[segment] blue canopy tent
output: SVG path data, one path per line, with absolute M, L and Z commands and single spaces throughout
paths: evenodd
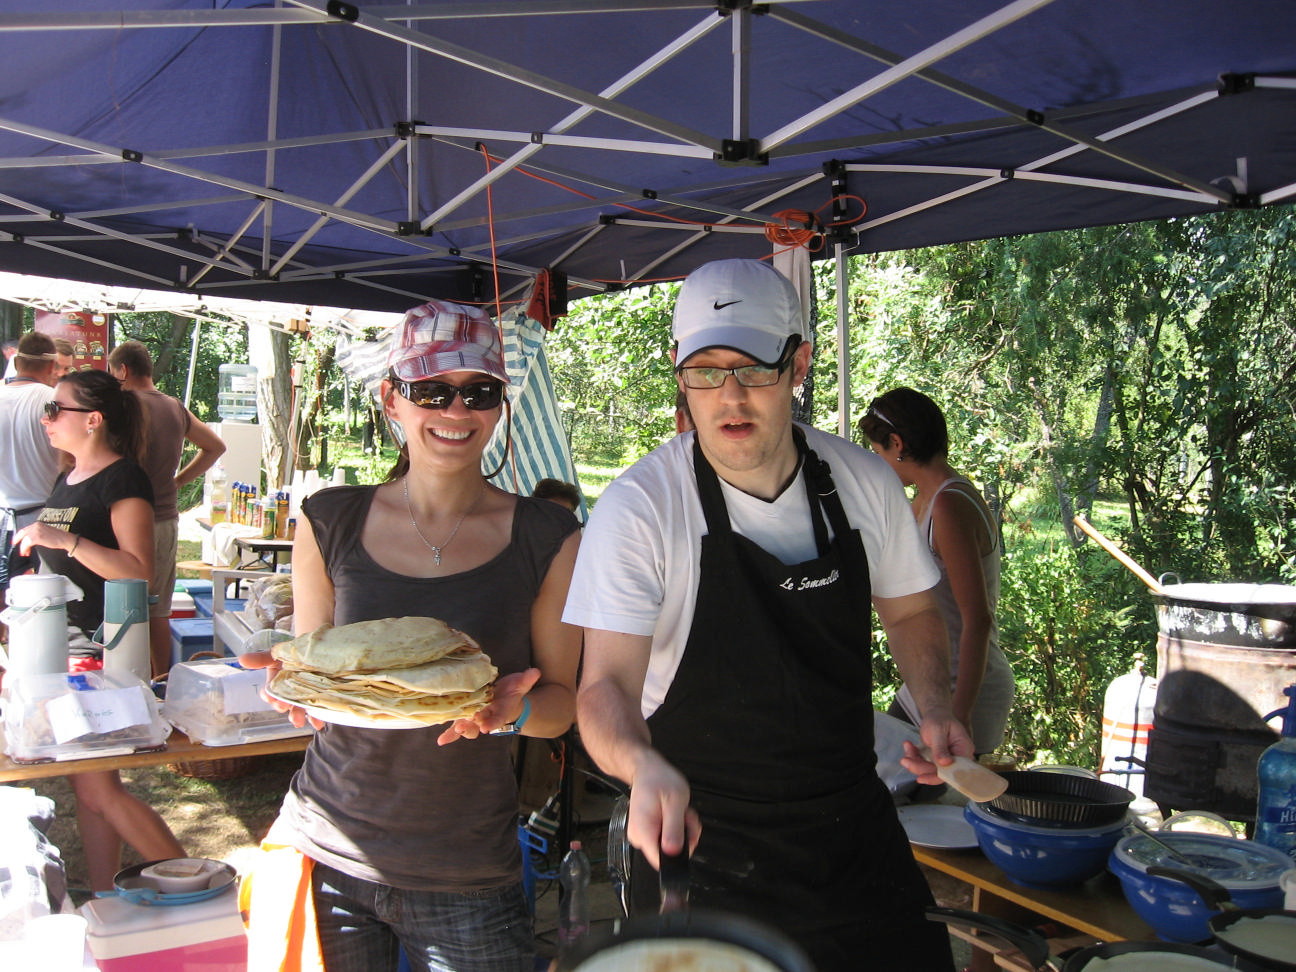
M 743 0 L 429 0 L 405 4 L 314 0 L 0 0 L 0 269 L 103 283 L 378 310 L 401 310 L 432 297 L 484 302 L 519 299 L 545 267 L 561 272 L 572 297 L 683 273 L 721 255 L 768 256 L 774 238 L 815 244 L 818 257 L 1289 202 L 1296 191 L 1296 7 L 1288 0 L 906 0 L 800 0 L 757 6 Z

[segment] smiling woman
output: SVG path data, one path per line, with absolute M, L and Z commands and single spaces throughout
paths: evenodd
M 381 393 L 385 416 L 404 433 L 400 458 L 382 485 L 322 489 L 304 501 L 293 555 L 294 623 L 298 632 L 370 623 L 387 646 L 400 618 L 437 618 L 481 647 L 501 676 L 485 687 L 456 718 L 382 720 L 335 715 L 327 705 L 293 710 L 295 719 L 331 722 L 313 741 L 276 824 L 275 841 L 297 848 L 310 863 L 320 948 L 329 970 L 395 969 L 398 943 L 415 963 L 472 972 L 531 972 L 535 952 L 516 836 L 517 790 L 509 741 L 496 731 L 554 738 L 572 725 L 579 633 L 559 622 L 578 542 L 578 524 L 570 512 L 546 500 L 517 496 L 491 485 L 481 471 L 482 453 L 502 417 L 507 379 L 496 325 L 479 309 L 435 301 L 408 312 L 391 351 Z M 423 692 L 428 686 L 404 667 L 377 680 L 353 659 L 331 675 L 348 681 L 349 702 L 359 693 L 390 713 L 393 682 Z M 395 892 L 402 904 L 396 917 L 374 905 Z M 261 920 L 254 890 L 251 922 Z

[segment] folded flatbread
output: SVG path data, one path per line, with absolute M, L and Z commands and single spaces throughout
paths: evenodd
M 403 617 L 365 621 L 339 626 L 324 625 L 291 641 L 273 646 L 273 654 L 285 667 L 336 675 L 410 667 L 431 662 L 456 652 L 480 652 L 480 647 L 468 636 L 437 619 L 428 617 Z
M 491 701 L 492 684 L 498 673 L 490 659 L 471 638 L 434 618 L 408 617 L 323 627 L 289 642 L 274 646 L 273 653 L 284 665 L 271 681 L 268 690 L 285 701 L 349 714 L 377 723 L 409 720 L 435 725 L 471 715 Z

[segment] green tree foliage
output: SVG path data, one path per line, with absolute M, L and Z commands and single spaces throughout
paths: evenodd
M 165 393 L 184 400 L 192 354 L 192 330 L 196 325 L 191 318 L 163 312 L 128 312 L 114 315 L 114 345 L 130 340 L 138 340 L 148 347 L 155 363 L 154 383 Z M 236 323 L 218 324 L 204 321 L 199 340 L 189 407 L 202 421 L 214 423 L 220 420 L 216 409 L 220 364 L 232 361 L 246 361 L 247 343 L 245 326 Z M 182 488 L 178 505 L 183 511 L 201 501 L 202 483 L 201 479 Z M 188 461 L 194 450 L 188 445 L 182 463 Z
M 950 422 L 953 463 L 980 484 L 1002 516 L 1006 555 L 999 621 L 1020 685 L 1009 733 L 1019 756 L 1095 764 L 1103 691 L 1113 677 L 1129 669 L 1135 652 L 1151 654 L 1156 634 L 1154 604 L 1141 582 L 1073 529 L 1072 514 L 1087 514 L 1153 574 L 1173 569 L 1189 581 L 1296 581 L 1296 422 L 1296 215 L 1286 207 L 979 242 L 851 258 L 848 332 L 854 418 L 874 395 L 901 384 L 924 390 L 940 402 Z M 657 286 L 581 302 L 548 344 L 577 459 L 626 464 L 670 433 L 674 391 L 667 357 L 673 286 Z M 838 387 L 834 279 L 829 263 L 814 269 L 820 319 L 814 369 L 813 424 L 835 429 Z M 896 674 L 879 651 L 875 703 L 884 707 L 894 692 Z
M 546 346 L 573 453 L 584 460 L 613 465 L 624 464 L 645 453 L 674 432 L 675 385 L 669 353 L 671 345 L 671 316 L 678 285 L 653 284 L 573 304 L 570 316 L 560 319 Z

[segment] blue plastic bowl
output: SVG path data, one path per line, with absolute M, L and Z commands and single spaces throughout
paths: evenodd
M 1291 859 L 1278 850 L 1256 842 L 1220 836 L 1170 831 L 1156 835 L 1195 862 L 1193 868 L 1186 867 L 1148 837 L 1135 833 L 1120 840 L 1111 852 L 1109 867 L 1120 880 L 1126 899 L 1137 914 L 1164 940 L 1183 943 L 1203 942 L 1213 937 L 1207 921 L 1222 909 L 1206 903 L 1193 887 L 1173 878 L 1146 874 L 1146 867 L 1156 865 L 1191 870 L 1222 886 L 1229 900 L 1239 908 L 1282 908 L 1285 896 L 1279 882 L 1283 871 L 1291 866 Z
M 1093 828 L 1051 827 L 1036 826 L 997 816 L 980 804 L 968 802 L 963 814 L 975 831 L 981 851 L 1014 883 L 1028 888 L 1051 889 L 1078 885 L 1102 873 L 1113 848 L 1121 838 L 1125 825 L 1124 819 Z

